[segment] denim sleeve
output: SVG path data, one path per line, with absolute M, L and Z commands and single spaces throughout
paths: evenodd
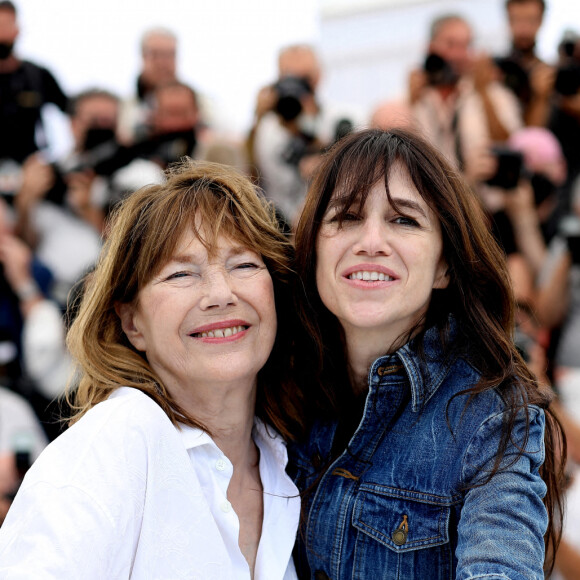
M 517 419 L 500 471 L 488 483 L 467 490 L 458 525 L 457 561 L 457 580 L 464 580 L 480 578 L 493 579 L 528 580 L 532 579 L 543 580 L 544 546 L 544 535 L 548 522 L 547 513 L 542 501 L 547 489 L 538 471 L 544 459 L 544 411 L 534 406 L 529 406 L 529 436 L 525 450 L 521 453 L 517 446 L 521 448 L 525 439 L 525 418 L 523 413 Z M 490 417 L 479 426 L 468 447 L 464 457 L 462 469 L 463 482 L 468 486 L 478 482 L 493 465 L 501 433 L 504 415 L 500 413 Z

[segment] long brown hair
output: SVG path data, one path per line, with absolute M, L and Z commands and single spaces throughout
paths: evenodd
M 285 370 L 289 368 L 289 335 L 283 330 L 291 324 L 292 309 L 285 308 L 291 299 L 290 289 L 292 247 L 287 238 L 280 232 L 273 208 L 245 176 L 224 165 L 187 161 L 170 168 L 165 184 L 145 187 L 130 195 L 115 211 L 107 240 L 95 270 L 88 278 L 78 312 L 67 336 L 67 344 L 78 365 L 74 391 L 70 392 L 74 413 L 71 422 L 75 422 L 93 406 L 104 400 L 119 386 L 130 386 L 145 392 L 163 408 L 172 421 L 203 428 L 197 421 L 176 403 L 149 365 L 145 355 L 134 348 L 125 335 L 115 308 L 118 303 L 134 303 L 141 289 L 170 259 L 182 234 L 191 226 L 210 253 L 215 250 L 218 236 L 224 235 L 261 255 L 273 280 L 279 330 L 271 356 L 259 374 L 256 414 L 274 426 L 284 435 L 289 435 L 289 425 L 297 416 L 294 390 L 287 386 Z M 205 238 L 196 228 L 196 217 L 201 218 L 197 223 L 211 225 L 204 230 Z
M 297 270 L 301 283 L 296 294 L 297 309 L 310 339 L 296 356 L 298 381 L 307 389 L 309 405 L 306 417 L 310 420 L 322 414 L 339 419 L 352 411 L 353 390 L 350 384 L 342 330 L 337 320 L 322 303 L 316 287 L 316 242 L 324 214 L 337 186 L 343 194 L 338 223 L 353 206 L 360 212 L 373 185 L 382 179 L 391 204 L 388 182 L 390 169 L 398 163 L 404 166 L 418 192 L 436 215 L 441 225 L 444 257 L 448 267 L 449 284 L 445 290 L 434 290 L 429 308 L 421 327 L 411 329 L 415 342 L 420 347 L 425 329 L 438 327 L 445 352 L 449 353 L 459 341 L 450 341 L 449 316 L 455 319 L 470 362 L 482 374 L 479 383 L 461 393 L 469 395 L 469 401 L 485 390 L 498 389 L 506 402 L 507 416 L 495 463 L 487 481 L 501 469 L 516 419 L 523 411 L 527 420 L 526 439 L 529 427 L 528 404 L 542 407 L 546 414 L 545 446 L 547 455 L 541 472 L 548 489 L 545 501 L 550 521 L 545 541 L 553 555 L 559 542 L 562 511 L 561 492 L 563 460 L 556 455 L 565 445 L 562 429 L 549 406 L 552 396 L 550 389 L 540 386 L 528 369 L 514 345 L 514 301 L 504 255 L 491 234 L 486 215 L 478 199 L 461 177 L 435 149 L 418 135 L 402 130 L 381 131 L 372 129 L 348 135 L 326 154 L 311 185 L 295 236 Z

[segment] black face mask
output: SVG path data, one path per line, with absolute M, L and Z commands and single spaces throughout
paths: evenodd
M 115 132 L 113 129 L 101 128 L 90 128 L 86 131 L 83 147 L 83 151 L 90 151 L 99 146 L 105 143 L 110 142 L 115 140 Z
M 536 206 L 540 205 L 543 201 L 547 199 L 556 189 L 555 184 L 548 178 L 544 175 L 540 173 L 534 173 L 531 177 L 531 183 L 534 193 L 535 202 Z
M 8 58 L 12 53 L 14 44 L 5 42 L 0 42 L 0 60 L 4 60 Z

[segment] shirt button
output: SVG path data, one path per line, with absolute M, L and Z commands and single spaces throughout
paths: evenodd
M 227 466 L 227 462 L 223 459 L 219 459 L 215 462 L 215 466 L 216 470 L 221 471 L 219 472 L 226 470 Z
M 232 510 L 232 506 L 230 502 L 226 500 L 221 503 L 220 508 L 223 513 L 228 513 Z

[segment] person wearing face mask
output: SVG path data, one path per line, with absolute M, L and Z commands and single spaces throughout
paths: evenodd
M 94 168 L 96 159 L 105 158 L 117 151 L 116 132 L 120 100 L 113 94 L 102 89 L 90 89 L 81 93 L 72 100 L 69 107 L 74 148 L 70 155 L 54 164 L 47 164 L 39 154 L 31 155 L 23 165 L 23 181 L 14 201 L 17 219 L 16 232 L 29 244 L 54 275 L 53 297 L 64 307 L 69 290 L 75 283 L 94 263 L 100 250 L 105 217 L 110 205 L 126 191 L 131 191 L 146 183 L 162 181 L 162 171 L 156 164 L 143 160 L 138 160 L 107 175 L 96 175 Z
M 38 129 L 41 122 L 41 113 L 44 106 L 51 103 L 55 105 L 64 113 L 67 108 L 67 97 L 53 76 L 48 70 L 33 63 L 19 58 L 13 51 L 19 34 L 16 6 L 9 0 L 1 0 L 0 6 L 0 164 L 12 162 L 21 165 L 31 154 L 48 144 L 37 141 Z
M 117 579 L 296 580 L 292 554 L 301 506 L 298 491 L 286 473 L 287 450 L 279 433 L 287 435 L 296 420 L 296 393 L 288 379 L 294 310 L 288 308 L 292 276 L 290 242 L 279 230 L 274 210 L 246 177 L 225 165 L 184 161 L 169 172 L 165 184 L 146 186 L 125 199 L 116 210 L 106 245 L 95 271 L 85 280 L 85 290 L 66 341 L 78 366 L 78 385 L 70 394 L 75 406 L 70 428 L 46 448 L 28 472 L 0 530 L 0 578 Z
M 294 221 L 303 202 L 307 182 L 318 161 L 320 151 L 361 123 L 361 116 L 355 112 L 320 101 L 319 89 L 322 73 L 318 56 L 310 45 L 293 45 L 281 49 L 278 59 L 278 81 L 260 91 L 257 99 L 254 124 L 248 139 L 249 156 L 267 195 L 276 205 L 279 211 L 290 224 Z
M 289 447 L 289 471 L 302 493 L 303 515 L 295 559 L 299 577 L 307 580 L 469 578 L 544 579 L 545 553 L 552 557 L 560 537 L 562 465 L 559 451 L 563 433 L 550 407 L 552 391 L 535 380 L 513 341 L 515 303 L 504 256 L 490 233 L 484 212 L 475 194 L 435 147 L 413 132 L 374 129 L 348 135 L 328 152 L 314 177 L 295 234 L 297 275 L 296 305 L 308 337 L 294 354 L 297 385 L 306 400 L 305 429 Z

